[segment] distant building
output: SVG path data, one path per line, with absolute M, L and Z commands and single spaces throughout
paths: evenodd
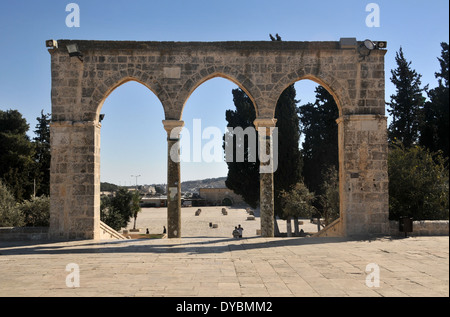
M 140 202 L 140 206 L 143 207 L 167 207 L 167 196 L 156 196 L 154 197 L 143 197 Z
M 110 197 L 114 197 L 115 193 L 114 192 L 106 191 L 102 191 L 101 193 L 100 191 L 100 195 L 101 197 L 105 196 Z
M 199 195 L 191 195 L 194 197 L 182 197 L 182 207 L 203 206 L 226 206 L 237 205 L 245 203 L 242 197 L 236 194 L 231 190 L 227 188 L 199 188 Z M 151 197 L 145 196 L 141 198 L 140 205 L 142 207 L 167 207 L 167 196 L 162 195 L 160 196 L 153 196 Z
M 147 194 L 154 195 L 156 194 L 156 190 L 155 186 L 147 185 L 143 185 L 140 190 L 141 192 L 142 193 Z
M 200 197 L 204 199 L 207 205 L 223 205 L 228 206 L 245 203 L 244 202 L 243 198 L 239 195 L 236 194 L 231 190 L 227 188 L 199 188 L 199 193 Z

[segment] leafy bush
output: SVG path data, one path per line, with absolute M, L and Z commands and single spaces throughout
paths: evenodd
M 47 196 L 42 196 L 40 197 L 36 197 L 26 201 L 19 205 L 18 209 L 19 208 L 24 216 L 25 226 L 38 227 L 45 227 L 49 226 L 50 210 L 50 198 Z
M 312 204 L 315 199 L 314 193 L 311 193 L 303 182 L 300 182 L 291 187 L 290 191 L 286 191 L 282 190 L 280 193 L 280 196 L 283 209 L 283 216 L 285 219 L 294 218 L 309 218 L 316 210 Z
M 132 206 L 132 202 L 133 194 L 125 188 L 121 188 L 116 192 L 114 197 L 105 196 L 101 198 L 100 215 L 101 221 L 102 221 L 112 228 L 116 230 L 126 227 L 130 219 L 133 215 Z
M 0 227 L 19 227 L 25 225 L 24 216 L 15 201 L 13 196 L 5 185 L 0 181 Z
M 325 220 L 325 225 L 329 224 L 336 219 L 339 218 L 340 212 L 339 182 L 339 178 L 338 173 L 335 167 L 331 166 L 324 172 L 322 178 L 324 181 L 322 184 L 322 193 L 319 197 L 319 201 L 321 205 L 322 209 L 321 215 Z
M 389 218 L 392 220 L 398 220 L 400 216 L 407 216 L 412 217 L 416 220 L 440 220 L 449 219 L 449 177 L 448 170 L 445 166 L 446 162 L 441 153 L 432 153 L 420 146 L 413 146 L 410 148 L 405 148 L 400 142 L 394 142 L 390 150 L 388 163 L 389 173 Z

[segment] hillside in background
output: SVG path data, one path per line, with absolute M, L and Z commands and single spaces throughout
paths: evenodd
M 200 180 L 188 181 L 182 182 L 181 187 L 181 192 L 199 193 L 199 188 L 226 188 L 225 183 L 226 177 L 221 177 L 219 178 L 211 178 Z M 101 185 L 101 191 L 113 191 L 118 190 L 119 186 L 110 183 L 102 182 Z M 165 188 L 167 184 L 152 184 L 152 186 L 159 186 Z M 133 187 L 135 186 L 130 186 Z
M 225 183 L 226 177 L 222 177 L 218 178 L 211 178 L 200 180 L 188 181 L 182 182 L 181 187 L 181 191 L 184 192 L 198 193 L 199 192 L 199 188 L 226 188 Z

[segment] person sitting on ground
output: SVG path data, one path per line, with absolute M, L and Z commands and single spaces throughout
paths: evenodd
M 240 233 L 239 232 L 237 227 L 236 226 L 232 233 L 234 238 L 237 238 L 235 239 L 239 238 Z

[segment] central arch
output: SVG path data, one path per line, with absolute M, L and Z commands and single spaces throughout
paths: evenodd
M 261 93 L 248 77 L 232 67 L 226 66 L 210 66 L 199 70 L 198 72 L 186 81 L 176 98 L 178 102 L 182 104 L 182 108 L 180 112 L 180 119 L 181 119 L 185 104 L 193 92 L 201 85 L 207 81 L 216 78 L 223 78 L 229 80 L 243 90 L 251 100 L 255 109 L 256 114 L 258 117 L 258 107 L 254 98 L 260 98 Z
M 184 124 L 181 134 L 181 153 L 180 172 L 184 180 L 195 180 L 214 177 L 222 177 L 227 175 L 228 168 L 224 159 L 223 142 L 223 136 L 226 130 L 227 124 L 225 119 L 227 110 L 234 110 L 232 90 L 238 88 L 244 91 L 242 86 L 236 79 L 222 73 L 214 72 L 194 83 L 189 89 L 186 86 L 186 92 L 183 96 L 188 98 L 184 101 L 182 117 Z M 190 147 L 188 153 L 189 157 L 185 156 L 187 152 L 182 153 L 186 146 Z M 183 214 L 176 217 L 181 217 L 186 213 L 183 210 Z M 253 110 L 257 108 L 252 104 Z M 208 149 L 206 154 L 203 150 Z M 193 153 L 198 150 L 200 153 Z M 208 98 L 204 100 L 206 94 Z

